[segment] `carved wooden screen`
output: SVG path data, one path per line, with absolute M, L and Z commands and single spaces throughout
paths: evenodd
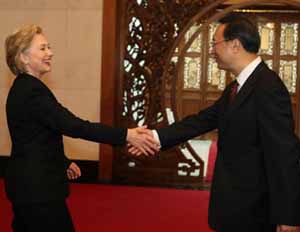
M 122 33 L 120 44 L 124 51 L 120 66 L 120 87 L 122 95 L 119 99 L 119 109 L 122 113 L 118 120 L 120 125 L 132 127 L 145 124 L 152 128 L 157 128 L 167 124 L 163 105 L 164 99 L 164 94 L 162 90 L 164 69 L 167 55 L 170 53 L 172 46 L 181 29 L 203 6 L 205 1 L 194 0 L 186 1 L 130 0 L 121 2 L 120 22 Z M 114 156 L 113 165 L 113 180 L 119 182 L 141 184 L 168 185 L 193 185 L 197 186 L 201 185 L 203 174 L 203 161 L 196 157 L 196 163 L 192 160 L 186 159 L 178 148 L 173 148 L 154 157 L 141 157 L 137 158 L 128 156 L 122 151 L 118 151 L 118 154 Z
M 300 56 L 299 47 L 299 26 L 300 20 L 299 18 L 300 12 L 296 13 L 285 13 L 276 12 L 268 14 L 258 14 L 260 34 L 261 32 L 262 43 L 260 51 L 260 54 L 272 70 L 278 73 L 285 84 L 290 94 L 295 122 L 295 129 L 299 137 L 299 85 L 297 85 L 299 73 L 299 54 Z
M 216 9 L 207 10 L 205 14 L 199 16 L 200 11 L 213 5 L 218 6 L 217 2 L 209 3 L 205 1 L 172 1 L 128 0 L 122 2 L 120 7 L 121 49 L 119 81 L 120 93 L 118 105 L 119 111 L 118 124 L 129 127 L 146 124 L 151 128 L 157 128 L 168 124 L 168 118 L 165 112 L 165 108 L 173 109 L 176 119 L 195 112 L 211 104 L 218 98 L 228 82 L 233 78 L 232 74 L 218 70 L 215 61 L 209 56 L 210 43 L 217 25 L 213 23 L 207 23 L 206 19 L 217 13 Z M 202 186 L 203 162 L 189 145 L 185 143 L 185 147 L 194 159 L 185 158 L 181 146 L 161 153 L 157 156 L 136 158 L 126 155 L 126 151 L 117 151 L 113 161 L 113 179 L 118 182 L 140 184 Z M 254 11 L 249 15 L 257 17 L 262 38 L 262 45 L 260 53 L 270 67 L 279 73 L 290 91 L 295 119 L 299 118 L 298 110 L 299 86 L 297 82 L 299 59 L 299 43 L 298 39 L 299 27 L 298 13 L 281 13 L 280 18 L 278 12 L 261 13 Z M 216 139 L 216 133 L 214 132 L 202 138 Z M 183 36 L 178 43 L 179 35 Z M 252 4 L 250 0 L 245 5 Z M 299 123 L 296 119 L 297 129 Z M 195 20 L 201 17 L 201 21 Z

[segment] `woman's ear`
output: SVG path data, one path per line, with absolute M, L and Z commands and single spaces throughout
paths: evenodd
M 29 63 L 29 59 L 27 55 L 23 52 L 21 52 L 20 55 L 20 60 L 23 64 L 27 65 Z

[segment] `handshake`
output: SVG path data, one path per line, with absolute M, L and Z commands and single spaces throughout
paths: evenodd
M 149 155 L 153 155 L 158 152 L 160 148 L 160 144 L 159 141 L 154 138 L 153 133 L 151 130 L 147 129 L 147 126 L 143 126 L 141 127 L 133 128 L 127 130 L 127 138 L 126 138 L 128 145 L 128 152 L 132 155 L 139 156 L 143 154 L 147 156 Z M 67 169 L 66 173 L 69 180 L 74 180 L 80 177 L 81 175 L 81 171 L 79 167 L 76 163 L 73 162 L 72 161 Z
M 158 152 L 160 148 L 160 144 L 158 140 L 154 138 L 154 136 L 152 130 L 148 129 L 147 130 L 147 126 L 144 126 L 135 128 L 131 129 L 128 129 L 127 133 L 127 137 L 126 139 L 128 143 L 128 152 L 132 155 L 139 156 L 143 154 L 147 156 L 149 155 L 153 155 L 157 152 Z

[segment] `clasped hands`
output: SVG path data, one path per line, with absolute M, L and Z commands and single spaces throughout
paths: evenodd
M 143 126 L 141 127 L 134 128 L 132 129 L 128 129 L 127 136 L 128 148 L 128 152 L 132 155 L 138 156 L 143 154 L 147 156 L 152 155 L 153 155 L 159 151 L 160 147 L 159 141 L 155 140 L 153 133 L 151 130 L 147 129 L 147 126 Z

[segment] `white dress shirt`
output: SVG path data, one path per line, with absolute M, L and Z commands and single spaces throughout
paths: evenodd
M 238 91 L 239 91 L 246 81 L 256 68 L 261 62 L 263 60 L 259 56 L 255 59 L 244 68 L 241 72 L 236 78 L 236 80 L 238 83 Z

